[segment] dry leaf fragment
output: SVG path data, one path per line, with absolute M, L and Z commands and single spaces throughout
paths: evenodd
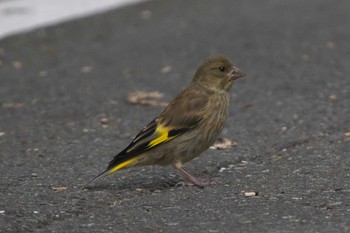
M 128 102 L 132 104 L 138 105 L 142 105 L 156 107 L 164 107 L 168 105 L 168 103 L 161 101 L 157 100 L 159 99 L 162 97 L 163 97 L 164 94 L 157 91 L 150 92 L 140 91 L 137 91 L 130 93 L 128 97 Z
M 143 10 L 141 13 L 141 19 L 146 20 L 150 19 L 152 16 L 152 12 L 149 10 Z
M 13 63 L 12 64 L 15 69 L 21 69 L 22 67 L 22 63 L 19 61 L 13 61 Z
M 310 56 L 307 54 L 303 54 L 302 56 L 302 60 L 305 61 L 309 61 L 310 60 Z
M 335 48 L 336 46 L 336 44 L 335 43 L 330 41 L 331 42 L 327 42 L 326 44 L 326 48 L 331 49 Z
M 44 77 L 48 75 L 48 71 L 44 70 L 41 70 L 39 73 L 40 78 L 41 77 Z
M 161 73 L 163 73 L 163 74 L 171 72 L 172 68 L 171 66 L 166 66 L 161 69 Z
M 335 94 L 331 94 L 329 97 L 329 100 L 334 101 L 338 100 L 337 99 L 337 96 Z
M 92 72 L 93 68 L 94 67 L 89 66 L 85 66 L 81 68 L 81 72 L 84 73 L 88 73 Z
M 210 147 L 210 149 L 221 150 L 229 148 L 231 148 L 238 145 L 237 143 L 226 138 L 222 138 L 218 140 L 220 141 L 216 143 Z
M 135 191 L 143 193 L 149 192 L 149 190 L 142 188 L 136 188 Z
M 67 187 L 61 186 L 52 186 L 51 189 L 55 191 L 62 191 L 67 190 Z
M 2 106 L 5 108 L 15 109 L 19 109 L 23 107 L 24 107 L 24 103 L 18 102 L 11 102 L 7 103 L 3 103 Z

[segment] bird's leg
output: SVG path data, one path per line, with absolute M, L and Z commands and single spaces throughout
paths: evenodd
M 193 176 L 187 171 L 182 167 L 182 163 L 181 162 L 177 162 L 174 166 L 184 178 L 190 182 L 191 184 L 202 188 L 206 185 L 209 185 L 216 184 L 216 182 L 212 180 L 203 181 L 199 180 Z
M 176 168 L 182 176 L 194 185 L 198 186 L 199 187 L 203 187 L 203 186 L 202 182 L 199 181 L 193 176 L 183 168 L 181 167 L 177 168 L 176 166 Z

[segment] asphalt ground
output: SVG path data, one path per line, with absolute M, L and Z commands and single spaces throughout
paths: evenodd
M 345 0 L 333 1 L 321 0 L 269 1 L 208 1 L 175 0 L 146 2 L 98 15 L 4 39 L 0 45 L 0 232 L 334 232 L 350 232 L 350 103 L 350 42 L 350 2 Z M 153 166 L 120 171 L 91 185 L 91 189 L 81 189 L 86 183 L 104 169 L 113 156 L 125 147 L 136 133 L 161 111 L 160 107 L 133 105 L 127 99 L 129 94 L 135 91 L 157 91 L 165 94 L 160 101 L 168 101 L 187 85 L 198 66 L 208 55 L 220 54 L 230 57 L 236 65 L 248 74 L 246 78 L 237 81 L 232 91 L 232 105 L 227 125 L 221 136 L 237 142 L 237 146 L 221 150 L 209 150 L 185 166 L 195 175 L 204 178 L 217 178 L 220 184 L 203 188 L 176 186 L 182 179 L 173 168 Z M 246 197 L 246 192 L 254 192 L 256 196 Z

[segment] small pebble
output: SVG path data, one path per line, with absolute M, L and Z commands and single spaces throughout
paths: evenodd
M 228 168 L 223 167 L 219 169 L 219 173 L 220 173 L 226 170 Z
M 256 192 L 246 192 L 244 193 L 245 197 L 251 197 L 256 196 L 259 194 Z
M 52 186 L 51 189 L 55 191 L 62 191 L 67 190 L 67 187 L 61 186 Z
M 107 120 L 109 119 L 105 117 L 100 119 L 101 124 L 107 124 L 109 120 Z

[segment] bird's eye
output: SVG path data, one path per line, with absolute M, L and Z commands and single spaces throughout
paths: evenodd
M 225 72 L 225 67 L 224 66 L 220 66 L 219 69 L 221 72 Z

